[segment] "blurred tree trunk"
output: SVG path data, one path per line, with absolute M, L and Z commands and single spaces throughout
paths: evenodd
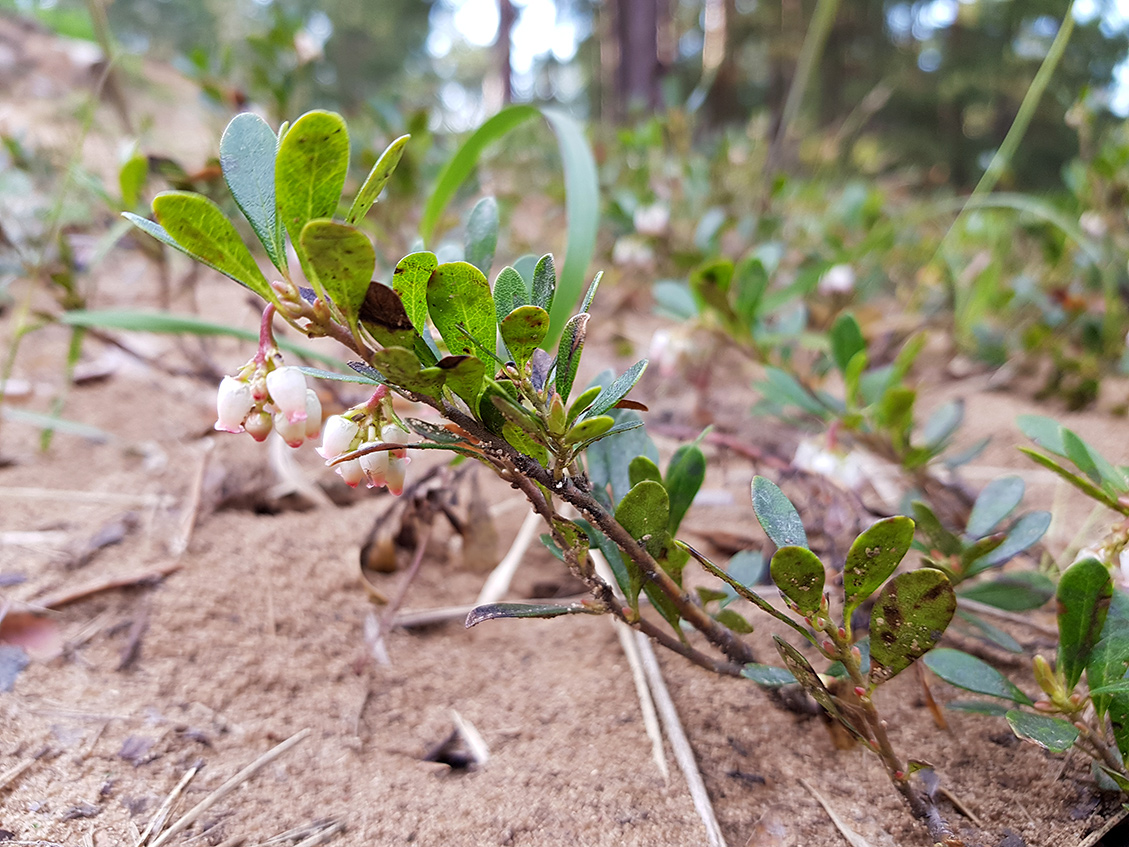
M 516 11 L 511 0 L 498 0 L 499 10 L 499 28 L 495 48 L 497 52 L 497 65 L 501 83 L 502 106 L 510 105 L 513 99 L 511 54 L 512 50 L 512 31 L 516 18 Z
M 622 120 L 631 112 L 651 113 L 661 105 L 660 83 L 662 68 L 659 58 L 659 42 L 660 4 L 665 0 L 615 0 L 615 31 L 617 51 L 617 65 L 614 112 L 617 119 Z
M 738 122 L 748 116 L 739 96 L 740 76 L 737 60 L 740 32 L 736 25 L 737 17 L 736 0 L 706 0 L 704 10 L 705 29 L 702 59 L 702 79 L 707 80 L 712 78 L 704 106 L 705 117 L 708 124 L 715 126 Z

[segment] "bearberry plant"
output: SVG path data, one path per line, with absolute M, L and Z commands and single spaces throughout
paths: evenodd
M 345 123 L 337 114 L 314 110 L 276 132 L 250 113 L 235 117 L 223 135 L 219 154 L 225 180 L 274 269 L 268 281 L 233 223 L 212 200 L 191 192 L 166 191 L 152 201 L 155 220 L 126 216 L 147 233 L 241 283 L 266 301 L 257 355 L 221 383 L 217 429 L 248 432 L 260 441 L 274 430 L 294 447 L 318 433 L 321 411 L 305 380 L 311 375 L 367 384 L 370 398 L 325 422 L 320 453 L 348 483 L 402 489 L 408 452 L 440 449 L 478 460 L 523 494 L 548 528 L 548 541 L 592 595 L 583 603 L 565 605 L 495 604 L 472 612 L 467 625 L 498 617 L 549 617 L 577 613 L 613 615 L 687 658 L 717 672 L 760 679 L 765 672 L 742 637 L 750 625 L 731 608 L 714 609 L 684 588 L 683 572 L 692 557 L 741 597 L 787 624 L 827 660 L 838 662 L 848 683 L 845 693 L 831 694 L 799 649 L 779 637 L 776 642 L 786 667 L 768 674 L 777 681 L 785 672 L 881 759 L 895 785 L 939 842 L 959 844 L 930 801 L 909 779 L 916 765 L 896 754 L 872 698 L 876 688 L 909 666 L 937 642 L 956 608 L 953 591 L 941 570 L 925 569 L 890 578 L 913 540 L 913 521 L 903 517 L 881 522 L 857 540 L 848 559 L 839 623 L 834 620 L 824 589 L 824 567 L 808 549 L 799 516 L 777 488 L 759 478 L 752 489 L 758 516 L 780 549 L 772 559 L 772 574 L 793 614 L 782 613 L 741 582 L 673 538 L 704 476 L 704 456 L 695 444 L 678 451 L 663 474 L 638 437 L 641 405 L 626 398 L 646 368 L 646 360 L 579 391 L 576 382 L 600 276 L 552 345 L 550 321 L 558 284 L 552 255 L 543 255 L 527 278 L 509 266 L 487 281 L 492 249 L 467 251 L 472 261 L 441 262 L 432 252 L 415 252 L 398 261 L 385 282 L 375 281 L 376 251 L 361 225 L 397 164 L 406 138 L 397 139 L 381 156 L 343 215 L 342 194 L 347 177 L 350 144 Z M 351 375 L 287 366 L 271 331 L 276 317 L 311 338 L 330 337 L 351 351 Z M 881 587 L 871 621 L 869 663 L 851 628 L 851 613 Z M 594 543 L 608 556 L 616 587 L 601 578 L 588 551 Z M 392 395 L 431 410 L 431 419 L 399 417 Z M 670 627 L 652 621 L 640 607 L 646 597 Z

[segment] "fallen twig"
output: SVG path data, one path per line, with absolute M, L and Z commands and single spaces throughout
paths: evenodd
M 103 577 L 89 581 L 78 586 L 66 588 L 33 601 L 36 607 L 46 609 L 55 609 L 106 590 L 133 586 L 142 583 L 160 580 L 182 568 L 178 560 L 153 567 L 127 574 Z
M 872 847 L 865 839 L 846 825 L 833 810 L 825 799 L 805 779 L 800 778 L 800 782 L 803 786 L 819 803 L 833 823 L 851 847 Z
M 175 835 L 186 829 L 213 805 L 253 776 L 264 767 L 310 735 L 311 731 L 307 727 L 269 750 L 220 786 L 179 819 L 151 844 L 150 847 L 161 847 Z
M 666 686 L 650 640 L 644 633 L 636 632 L 635 637 L 648 683 L 677 763 L 685 776 L 694 805 L 705 826 L 708 844 L 712 847 L 727 847 L 707 791 L 672 699 Z
M 0 792 L 16 780 L 37 761 L 34 757 L 25 760 L 0 774 Z
M 165 799 L 154 815 L 136 843 L 136 847 L 141 847 L 150 837 L 159 835 L 159 831 L 170 813 L 173 804 L 187 785 L 198 771 L 198 767 L 192 767 L 184 775 Z

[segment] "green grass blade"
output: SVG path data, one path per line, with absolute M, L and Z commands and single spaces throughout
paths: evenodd
M 156 312 L 125 310 L 75 310 L 64 312 L 59 318 L 60 322 L 68 325 L 167 334 L 188 334 L 204 336 L 219 335 L 228 336 L 254 342 L 258 341 L 258 332 L 214 323 L 190 316 Z M 340 366 L 340 359 L 321 354 L 279 338 L 277 344 L 282 349 L 332 366 Z

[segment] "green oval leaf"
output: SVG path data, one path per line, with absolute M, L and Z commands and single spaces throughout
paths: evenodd
M 290 127 L 279 143 L 275 166 L 275 189 L 279 215 L 293 243 L 299 246 L 302 229 L 313 219 L 332 218 L 336 212 L 347 173 L 349 157 L 349 140 L 346 124 L 341 116 L 332 112 L 318 110 L 305 113 Z
M 704 481 L 706 470 L 706 458 L 697 443 L 681 445 L 675 452 L 668 465 L 664 482 L 670 497 L 670 525 L 669 530 L 672 534 L 676 533 L 680 525 Z
M 275 186 L 275 163 L 278 141 L 276 134 L 262 118 L 250 112 L 244 112 L 231 119 L 221 138 L 219 152 L 222 173 L 235 201 L 258 237 L 275 267 L 283 270 L 286 266 L 286 256 L 281 224 L 278 219 Z
M 651 480 L 662 484 L 662 474 L 656 463 L 649 457 L 642 454 L 633 458 L 628 465 L 628 472 L 631 486 L 633 486 L 644 480 Z
M 557 279 L 552 254 L 545 254 L 538 261 L 535 267 L 532 283 L 532 303 L 546 310 L 551 311 L 557 284 Z
M 276 298 L 266 279 L 232 223 L 213 201 L 194 192 L 171 191 L 158 194 L 153 201 L 153 210 L 160 227 L 172 240 L 160 239 L 245 286 L 268 301 L 274 302 Z M 160 238 L 153 228 L 142 226 L 146 231 Z M 135 224 L 142 219 L 127 215 Z
M 873 685 L 883 683 L 899 673 L 931 649 L 940 640 L 956 609 L 956 598 L 948 579 L 939 571 L 927 568 L 897 575 L 888 582 L 878 597 L 872 610 L 870 626 L 871 664 L 870 678 Z
M 519 368 L 523 370 L 533 352 L 542 342 L 546 336 L 549 326 L 549 316 L 547 311 L 533 304 L 519 307 L 504 317 L 499 326 L 502 338 L 514 362 Z
M 410 135 L 403 135 L 392 142 L 381 155 L 370 171 L 354 200 L 346 219 L 348 223 L 355 224 L 363 218 L 376 201 L 401 160 L 405 145 L 410 139 Z
M 432 274 L 438 266 L 437 256 L 429 252 L 416 252 L 402 258 L 395 268 L 393 275 L 392 288 L 399 294 L 405 310 L 416 332 L 423 334 L 426 328 L 428 312 L 427 301 L 427 287 Z
M 1001 564 L 1021 552 L 1025 551 L 1041 539 L 1049 527 L 1052 519 L 1051 513 L 1047 511 L 1034 511 L 1021 516 L 1013 525 L 1002 543 L 984 558 L 983 565 L 990 566 Z
M 752 500 L 754 511 L 760 524 L 765 532 L 777 547 L 796 546 L 808 548 L 807 536 L 799 515 L 794 506 L 784 493 L 772 482 L 765 477 L 755 476 L 752 485 Z
M 445 372 L 445 384 L 458 396 L 465 401 L 472 410 L 477 408 L 478 398 L 481 393 L 486 367 L 484 362 L 476 357 L 467 355 L 446 356 L 438 362 L 437 367 Z
M 474 265 L 485 274 L 489 274 L 494 259 L 497 243 L 499 223 L 497 201 L 492 197 L 484 197 L 474 206 L 469 217 L 466 228 L 464 253 L 466 261 Z
M 1055 594 L 1055 587 L 1052 581 L 1043 574 L 1032 571 L 1019 571 L 1000 575 L 991 581 L 980 581 L 967 588 L 962 588 L 959 596 L 1009 611 L 1027 611 L 1041 607 Z
M 350 325 L 355 326 L 371 282 L 375 267 L 375 251 L 367 236 L 356 228 L 330 220 L 316 219 L 308 222 L 302 230 L 299 239 L 311 269 L 327 295 L 343 313 Z
M 586 419 L 574 425 L 565 436 L 565 444 L 576 444 L 596 439 L 608 433 L 615 424 L 615 418 L 606 415 Z
M 937 648 L 924 655 L 923 663 L 938 677 L 952 685 L 970 691 L 1011 701 L 1025 705 L 1032 705 L 1031 699 L 998 671 L 980 659 L 962 651 L 949 648 Z
M 1024 494 L 1025 484 L 1019 476 L 1008 476 L 993 480 L 987 485 L 976 499 L 967 523 L 966 531 L 968 538 L 979 539 L 991 533 L 1019 504 Z
M 507 266 L 500 271 L 495 281 L 493 289 L 497 320 L 500 324 L 509 314 L 523 306 L 531 305 L 528 285 L 520 273 L 512 267 Z
M 1070 722 L 1060 718 L 1017 710 L 1009 710 L 1006 714 L 1006 718 L 1016 736 L 1036 744 L 1054 753 L 1066 752 L 1073 746 L 1080 733 Z
M 1099 640 L 1113 594 L 1112 582 L 1108 568 L 1095 558 L 1086 558 L 1071 565 L 1060 577 L 1056 595 L 1059 641 L 1057 670 L 1064 675 L 1068 691 L 1072 690 L 1080 679 L 1094 646 Z
M 432 320 L 452 354 L 473 353 L 473 344 L 461 330 L 465 330 L 475 341 L 492 351 L 495 346 L 496 326 L 495 307 L 487 280 L 480 270 L 467 262 L 442 263 L 434 270 L 427 285 L 427 304 Z
M 614 407 L 628 394 L 638 381 L 647 367 L 648 360 L 644 359 L 636 363 L 623 374 L 617 378 L 609 385 L 603 388 L 590 407 L 581 416 L 581 420 L 601 415 Z
M 755 663 L 749 663 L 744 666 L 741 675 L 751 680 L 761 687 L 770 688 L 777 688 L 791 684 L 796 684 L 797 680 L 790 671 L 772 666 Z
M 825 578 L 824 566 L 817 556 L 804 547 L 794 546 L 786 546 L 778 549 L 770 561 L 770 573 L 773 581 L 784 596 L 793 603 L 802 615 L 811 616 L 819 609 L 823 593 Z
M 842 313 L 832 326 L 829 335 L 833 359 L 841 373 L 845 373 L 851 360 L 857 353 L 866 349 L 866 343 L 858 323 L 854 316 L 849 313 Z
M 414 353 L 404 348 L 389 347 L 375 352 L 372 357 L 372 366 L 389 382 L 411 391 L 434 397 L 438 396 L 445 377 L 445 372 L 438 368 L 428 368 L 421 371 L 420 362 Z
M 847 553 L 843 573 L 845 600 L 844 618 L 848 617 L 863 601 L 874 593 L 891 575 L 905 556 L 914 540 L 915 523 L 908 517 L 897 516 L 880 520 L 858 536 Z
M 661 556 L 665 544 L 669 515 L 669 500 L 667 492 L 661 483 L 651 480 L 644 480 L 631 488 L 620 501 L 615 511 L 615 518 L 631 536 L 641 543 L 652 556 Z

